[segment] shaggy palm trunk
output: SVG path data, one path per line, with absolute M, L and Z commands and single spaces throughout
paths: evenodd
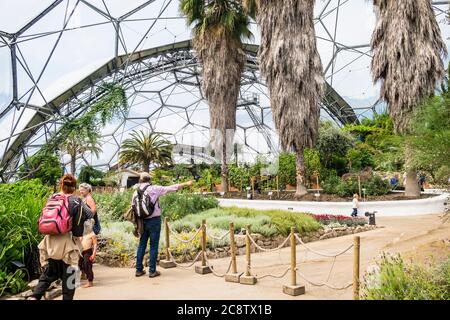
M 149 173 L 150 161 L 144 161 L 143 164 L 143 171 Z
M 208 101 L 210 118 L 210 131 L 211 145 L 216 157 L 221 160 L 221 192 L 228 192 L 228 154 L 227 150 L 231 150 L 236 124 L 236 106 L 239 93 L 241 76 L 246 59 L 246 55 L 242 48 L 242 43 L 216 30 L 211 30 L 196 36 L 193 43 L 199 59 L 202 64 L 202 90 L 204 95 Z
M 228 192 L 228 167 L 227 150 L 227 146 L 226 131 L 224 128 L 222 131 L 222 137 L 223 135 L 222 142 L 222 155 L 221 176 L 221 192 Z
M 405 196 L 412 197 L 419 197 L 420 195 L 420 188 L 417 177 L 417 171 L 413 168 L 408 168 L 406 171 L 406 177 L 405 192 Z
M 76 167 L 76 156 L 75 154 L 71 154 L 71 161 L 70 163 L 71 167 L 71 171 L 72 175 L 76 176 L 75 175 Z
M 319 102 L 324 90 L 323 68 L 317 49 L 313 18 L 314 0 L 257 0 L 258 13 L 257 21 L 261 29 L 261 44 L 259 52 L 260 67 L 262 73 L 266 79 L 270 94 L 272 112 L 275 125 L 279 135 L 282 149 L 287 150 L 295 150 L 297 154 L 297 181 L 296 196 L 306 195 L 305 178 L 305 169 L 303 151 L 305 147 L 314 147 L 318 133 L 320 109 Z
M 296 191 L 295 196 L 298 197 L 302 196 L 306 194 L 307 194 L 307 189 L 305 186 L 305 174 L 306 170 L 305 166 L 304 155 L 303 150 L 296 152 L 296 182 L 297 180 Z
M 430 0 L 405 0 L 401 1 L 381 0 L 373 0 L 377 19 L 377 23 L 372 36 L 371 45 L 373 56 L 371 67 L 374 82 L 381 82 L 380 96 L 388 105 L 390 115 L 394 121 L 395 132 L 404 133 L 408 131 L 409 121 L 415 109 L 419 106 L 423 97 L 434 95 L 436 83 L 442 79 L 445 74 L 442 58 L 447 52 Z M 407 179 L 405 187 L 405 196 L 419 196 L 420 192 L 415 169 L 410 163 L 412 151 L 407 146 L 405 156 Z
M 406 165 L 405 163 L 406 171 L 406 176 L 405 191 L 404 195 L 408 197 L 419 197 L 420 195 L 420 189 L 417 177 L 417 171 L 413 165 L 412 165 L 410 160 L 411 158 L 411 154 L 413 151 L 408 144 L 407 146 L 406 144 L 405 153 Z

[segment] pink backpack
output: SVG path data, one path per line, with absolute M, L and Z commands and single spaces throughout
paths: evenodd
M 72 230 L 72 219 L 69 213 L 69 205 L 68 196 L 61 194 L 54 194 L 47 202 L 45 206 L 42 211 L 39 221 L 38 229 L 41 234 L 48 235 L 55 235 L 64 234 Z

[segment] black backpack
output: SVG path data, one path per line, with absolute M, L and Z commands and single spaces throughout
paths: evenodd
M 137 191 L 137 195 L 133 201 L 133 206 L 132 204 L 133 211 L 136 217 L 144 219 L 149 217 L 153 214 L 155 205 L 152 202 L 150 198 L 151 197 L 144 193 L 150 185 L 146 185 L 142 191 L 138 186 Z
M 80 237 L 83 236 L 84 230 L 84 223 L 86 219 L 86 218 L 85 214 L 83 212 L 82 201 L 81 199 L 77 197 L 73 197 L 69 203 L 69 211 L 72 217 L 72 235 L 76 237 Z

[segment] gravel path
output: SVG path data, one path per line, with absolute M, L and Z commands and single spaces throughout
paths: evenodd
M 186 270 L 178 268 L 170 269 L 159 269 L 162 273 L 161 277 L 151 279 L 147 277 L 135 278 L 133 269 L 111 268 L 95 264 L 95 286 L 87 289 L 79 288 L 76 292 L 75 299 L 218 299 L 352 299 L 352 288 L 338 291 L 323 287 L 316 287 L 304 282 L 300 278 L 300 283 L 306 285 L 306 295 L 292 297 L 282 293 L 282 286 L 289 283 L 289 274 L 281 279 L 267 278 L 261 279 L 255 286 L 229 283 L 211 274 L 205 275 L 196 274 L 193 269 Z M 361 238 L 361 269 L 362 273 L 370 266 L 382 251 L 406 253 L 410 254 L 416 249 L 432 246 L 435 242 L 444 243 L 443 253 L 449 255 L 450 224 L 442 225 L 437 214 L 406 217 L 379 217 L 376 222 L 383 228 L 358 234 Z M 297 246 L 297 260 L 300 264 L 299 271 L 313 281 L 322 282 L 327 279 L 333 259 L 320 257 Z M 259 276 L 269 273 L 281 275 L 289 265 L 290 248 L 284 248 L 280 252 L 252 254 L 253 272 Z M 333 286 L 342 286 L 352 281 L 352 250 L 336 259 L 330 282 Z M 312 249 L 329 253 L 338 252 L 352 243 L 353 235 L 346 236 L 308 243 Z M 229 264 L 229 258 L 212 260 L 212 263 L 218 273 L 224 273 Z M 238 256 L 238 271 L 244 271 L 245 257 Z

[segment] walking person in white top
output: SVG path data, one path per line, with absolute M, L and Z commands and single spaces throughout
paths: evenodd
M 353 210 L 351 216 L 353 217 L 357 217 L 358 211 L 359 202 L 358 199 L 358 194 L 354 194 L 353 196 L 352 205 Z

